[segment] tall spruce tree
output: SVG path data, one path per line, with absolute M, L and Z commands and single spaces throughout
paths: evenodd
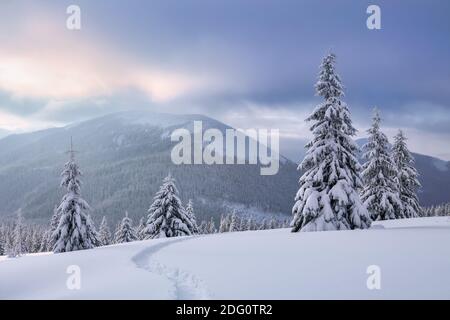
M 138 240 L 138 238 L 136 234 L 136 232 L 132 226 L 132 221 L 128 216 L 128 212 L 126 212 L 124 217 L 115 235 L 115 242 L 118 243 L 123 243 L 130 242 Z
M 170 174 L 163 180 L 163 183 L 159 190 L 156 194 L 153 202 L 148 211 L 148 218 L 146 226 L 143 232 L 146 239 L 183 236 L 193 235 L 194 231 L 194 226 L 184 209 L 178 196 L 178 191 L 175 185 L 175 181 Z
M 369 211 L 373 220 L 383 220 L 403 218 L 402 205 L 399 197 L 398 182 L 396 176 L 396 167 L 392 159 L 388 140 L 386 136 L 380 129 L 381 118 L 377 109 L 374 109 L 373 122 L 371 128 L 367 131 L 369 134 L 368 142 L 363 146 L 364 152 L 363 157 L 366 161 L 363 166 L 363 173 L 364 187 L 361 194 L 361 197 Z
M 57 209 L 59 213 L 60 217 L 58 225 L 52 236 L 52 242 L 54 243 L 53 252 L 58 253 L 67 252 L 92 248 L 99 245 L 98 236 L 88 212 L 90 208 L 87 202 L 81 196 L 81 184 L 80 177 L 82 174 L 75 160 L 75 153 L 71 143 L 71 147 L 69 152 L 70 156 L 69 161 L 65 164 L 62 176 L 61 187 L 65 188 L 67 192 L 62 199 L 61 203 Z
M 315 122 L 310 129 L 313 134 L 313 138 L 306 146 L 308 150 L 306 156 L 298 168 L 304 172 L 299 181 L 300 187 L 296 195 L 293 210 L 292 232 L 358 229 L 369 228 L 371 220 L 369 215 L 359 196 L 359 190 L 362 186 L 360 175 L 361 168 L 356 155 L 359 149 L 351 137 L 355 135 L 356 130 L 353 126 L 347 105 L 341 99 L 344 94 L 340 78 L 335 69 L 335 63 L 336 59 L 334 54 L 328 54 L 323 60 L 315 88 L 318 96 L 322 97 L 324 101 L 316 107 L 314 111 L 306 120 Z
M 400 199 L 402 203 L 404 217 L 409 218 L 418 217 L 423 215 L 422 209 L 419 204 L 417 192 L 421 185 L 418 179 L 419 174 L 414 167 L 414 159 L 408 149 L 406 142 L 407 139 L 402 130 L 399 130 L 398 134 L 394 138 L 394 143 L 392 149 L 392 155 L 396 168 L 399 187 Z

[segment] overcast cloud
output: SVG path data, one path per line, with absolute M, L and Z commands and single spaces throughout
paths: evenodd
M 280 128 L 282 135 L 291 141 L 308 137 L 308 126 L 303 120 L 319 100 L 315 95 L 313 87 L 321 57 L 332 49 L 338 56 L 338 70 L 346 86 L 346 99 L 362 137 L 370 122 L 371 109 L 376 106 L 382 111 L 386 132 L 391 135 L 400 127 L 409 135 L 411 149 L 450 160 L 450 63 L 450 44 L 448 40 L 450 2 L 417 0 L 377 1 L 382 11 L 382 30 L 371 31 L 366 28 L 366 11 L 369 1 L 331 1 L 197 0 L 125 1 L 113 0 L 43 1 L 5 0 L 0 2 L 0 128 L 12 131 L 26 131 L 73 122 L 120 110 L 141 108 L 162 112 L 187 113 L 202 113 L 237 127 Z M 65 28 L 66 7 L 76 2 L 82 9 L 82 31 L 70 31 Z

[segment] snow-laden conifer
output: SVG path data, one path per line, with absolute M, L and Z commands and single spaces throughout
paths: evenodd
M 208 224 L 208 232 L 209 234 L 213 234 L 217 232 L 215 224 L 213 217 L 212 216 Z
M 25 240 L 25 229 L 23 219 L 23 217 L 20 209 L 19 209 L 13 231 L 12 243 L 11 246 L 8 251 L 8 256 L 13 257 L 18 257 L 25 253 L 26 253 Z
M 208 225 L 207 221 L 203 220 L 202 221 L 200 224 L 198 228 L 199 232 L 199 234 L 208 234 L 209 232 Z
M 196 217 L 194 212 L 193 203 L 192 199 L 189 199 L 188 203 L 185 210 L 186 214 L 189 218 L 193 226 L 193 232 L 191 233 L 195 234 L 199 233 L 199 226 L 198 228 Z
M 249 217 L 246 222 L 245 229 L 245 231 L 250 231 L 255 229 L 253 228 L 255 228 L 253 219 L 250 217 Z
M 53 250 L 55 237 L 54 239 L 53 235 L 59 224 L 60 216 L 61 218 L 61 213 L 58 209 L 58 206 L 55 206 L 53 210 L 53 214 L 51 218 L 50 223 L 49 229 L 45 232 L 43 241 L 42 242 L 40 250 L 42 252 L 49 251 Z
M 386 136 L 380 129 L 380 125 L 381 119 L 378 110 L 374 109 L 374 113 L 372 126 L 368 131 L 369 135 L 368 142 L 363 146 L 364 152 L 363 157 L 366 161 L 363 166 L 363 173 L 364 187 L 361 194 L 361 197 L 370 213 L 373 220 L 382 220 L 402 218 L 404 217 L 402 210 L 402 204 L 399 197 L 398 182 L 396 177 L 397 169 L 392 159 L 388 140 Z
M 60 217 L 58 225 L 52 236 L 52 242 L 54 243 L 53 250 L 56 253 L 67 252 L 92 248 L 99 245 L 98 236 L 92 221 L 88 213 L 90 209 L 89 205 L 81 196 L 81 184 L 80 177 L 82 174 L 77 163 L 75 161 L 74 152 L 71 143 L 70 156 L 69 161 L 65 164 L 62 176 L 61 187 L 65 188 L 67 192 L 64 196 L 57 210 L 58 210 Z
M 7 229 L 5 225 L 0 225 L 0 256 L 2 255 L 6 255 L 6 251 L 7 251 L 6 245 Z
M 423 215 L 417 194 L 417 190 L 421 185 L 418 179 L 419 174 L 414 167 L 414 159 L 409 150 L 406 143 L 407 139 L 402 130 L 399 130 L 398 134 L 394 138 L 394 143 L 392 149 L 392 155 L 397 172 L 397 176 L 399 187 L 400 200 L 401 200 L 403 208 L 403 213 L 404 217 L 409 218 L 418 217 Z
M 144 229 L 145 231 L 146 223 L 146 219 L 143 217 L 142 217 L 139 222 L 139 224 L 136 231 L 138 239 L 140 240 L 144 240 L 145 238 Z
M 170 174 L 164 180 L 162 185 L 156 194 L 153 202 L 148 211 L 148 217 L 146 226 L 143 232 L 146 239 L 183 236 L 193 235 L 194 231 L 193 223 L 190 220 L 185 211 L 178 196 L 178 191 L 175 185 L 175 181 Z
M 314 122 L 310 129 L 314 137 L 306 146 L 308 150 L 306 156 L 298 168 L 304 172 L 299 181 L 300 187 L 295 197 L 295 202 L 293 209 L 292 231 L 314 231 L 360 229 L 369 228 L 371 221 L 369 215 L 359 196 L 359 190 L 362 186 L 360 175 L 361 168 L 356 155 L 359 149 L 352 138 L 357 130 L 353 127 L 349 110 L 347 106 L 342 100 L 344 93 L 340 78 L 335 70 L 335 54 L 329 54 L 323 59 L 316 87 L 317 95 L 325 99 L 306 120 Z
M 105 246 L 111 244 L 111 242 L 112 242 L 110 229 L 108 225 L 106 217 L 104 216 L 102 219 L 99 229 L 99 240 L 102 246 Z
M 219 233 L 229 232 L 229 228 L 230 218 L 228 214 L 224 215 L 222 215 L 220 221 L 219 229 Z
M 234 232 L 239 231 L 238 220 L 238 218 L 235 211 L 231 215 L 229 227 L 229 232 Z
M 138 240 L 136 233 L 132 225 L 132 221 L 128 216 L 128 211 L 127 213 L 126 211 L 125 216 L 121 222 L 119 227 L 115 235 L 115 243 L 123 243 L 130 242 Z

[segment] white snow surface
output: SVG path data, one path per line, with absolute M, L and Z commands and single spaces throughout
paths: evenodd
M 227 233 L 222 234 L 141 241 L 69 253 L 29 255 L 12 259 L 0 257 L 0 299 L 318 299 L 450 299 L 450 222 L 448 217 L 439 217 L 377 222 L 368 230 L 291 233 L 289 229 Z M 69 276 L 66 272 L 69 265 L 78 265 L 81 271 L 81 290 L 69 290 L 65 284 Z M 366 271 L 370 265 L 380 266 L 381 290 L 369 290 L 366 285 L 369 275 Z

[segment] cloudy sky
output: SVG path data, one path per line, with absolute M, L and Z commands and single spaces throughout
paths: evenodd
M 320 99 L 314 96 L 314 86 L 321 58 L 331 50 L 338 56 L 338 69 L 346 87 L 346 100 L 352 112 L 355 124 L 363 137 L 370 122 L 371 109 L 376 106 L 381 110 L 386 132 L 391 136 L 399 128 L 403 128 L 409 137 L 412 150 L 450 160 L 450 18 L 450 2 L 435 0 L 364 1 L 360 0 L 321 1 L 257 0 L 126 0 L 93 0 L 50 1 L 1 0 L 0 5 L 0 131 L 27 131 L 66 124 L 117 111 L 137 108 L 170 113 L 201 113 L 240 128 L 279 128 L 286 145 L 302 147 L 298 140 L 308 136 L 308 125 L 303 120 Z M 81 7 L 82 30 L 76 31 L 66 29 L 66 9 L 72 3 Z M 382 30 L 367 30 L 366 23 L 368 5 L 373 3 L 381 7 Z

